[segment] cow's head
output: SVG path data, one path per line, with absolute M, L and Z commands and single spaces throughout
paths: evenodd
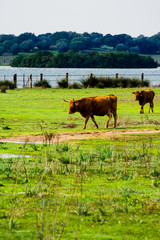
M 135 95 L 135 100 L 140 100 L 143 96 L 143 92 L 145 91 L 137 91 L 132 93 Z
M 140 105 L 142 105 L 144 100 L 144 91 L 137 91 L 132 93 L 135 95 L 135 101 L 138 100 Z
M 136 91 L 132 93 L 135 95 L 135 101 L 139 100 L 140 94 L 140 92 L 139 91 Z
M 71 114 L 75 113 L 76 111 L 76 104 L 75 103 L 76 101 L 74 99 L 69 101 L 68 100 L 64 100 L 65 102 L 69 102 L 69 108 L 68 113 Z

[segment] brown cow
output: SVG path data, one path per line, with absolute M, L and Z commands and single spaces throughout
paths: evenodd
M 92 97 L 85 97 L 80 99 L 76 101 L 74 99 L 69 101 L 64 100 L 64 101 L 69 102 L 69 114 L 74 114 L 72 113 L 79 112 L 85 119 L 85 120 L 83 128 L 84 130 L 86 127 L 86 125 L 90 117 L 91 117 L 92 120 L 97 128 L 98 128 L 98 125 L 95 120 L 94 115 L 98 116 L 102 116 L 107 115 L 108 117 L 105 127 L 108 128 L 109 121 L 112 117 L 112 113 L 114 117 L 114 127 L 116 127 L 117 119 L 117 97 L 113 95 L 107 95 L 109 96 L 97 97 L 98 96 Z
M 147 103 L 149 103 L 149 111 L 148 111 L 150 114 L 150 107 L 153 113 L 154 112 L 153 110 L 154 106 L 153 101 L 155 95 L 154 91 L 150 90 L 145 90 L 147 91 L 142 90 L 144 91 L 137 91 L 132 93 L 135 95 L 135 101 L 137 100 L 139 101 L 139 105 L 141 105 L 141 108 L 140 113 L 144 113 L 143 106 Z

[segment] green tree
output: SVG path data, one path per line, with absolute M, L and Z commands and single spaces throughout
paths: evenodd
M 32 40 L 34 43 L 36 40 L 36 36 L 34 34 L 26 32 L 27 33 L 20 34 L 17 38 L 17 43 L 20 44 L 25 41 L 28 40 Z
M 10 51 L 13 55 L 17 55 L 18 53 L 22 51 L 22 49 L 20 45 L 16 43 L 15 43 L 11 46 Z
M 35 47 L 33 40 L 31 39 L 30 39 L 23 41 L 20 45 L 20 46 L 23 52 L 24 51 L 25 52 L 29 52 L 34 49 L 34 45 Z
M 116 51 L 127 51 L 128 49 L 126 45 L 122 43 L 120 43 L 116 45 L 115 50 Z
M 76 41 L 76 40 L 72 41 L 71 40 L 70 46 L 70 50 L 72 50 L 76 52 L 77 51 L 86 49 L 85 48 L 85 43 L 84 45 L 83 41 L 79 40 Z

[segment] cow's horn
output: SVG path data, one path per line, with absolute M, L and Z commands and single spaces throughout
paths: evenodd
M 66 102 L 69 102 L 69 100 L 62 99 Z

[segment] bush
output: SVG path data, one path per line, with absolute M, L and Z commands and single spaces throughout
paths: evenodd
M 87 88 L 89 85 L 89 78 L 87 79 L 82 79 L 81 81 L 82 87 Z
M 82 87 L 86 87 L 84 88 L 91 87 L 92 88 L 97 87 L 98 82 L 99 84 L 99 79 L 97 77 L 93 76 L 91 77 L 90 77 L 86 79 L 81 80 Z
M 98 78 L 94 77 L 91 79 L 89 78 L 81 81 L 83 87 L 87 88 L 88 87 L 106 88 L 115 88 L 119 87 L 122 88 L 145 87 L 149 87 L 149 81 L 145 80 L 146 81 L 141 81 L 140 79 L 122 78 L 117 78 L 119 79 L 108 77 L 102 77 Z
M 68 81 L 67 83 L 66 79 L 61 79 L 63 80 L 57 81 L 57 83 L 60 89 L 61 88 L 68 88 Z
M 80 89 L 81 87 L 82 86 L 78 83 L 74 83 L 70 85 L 69 84 L 69 89 Z
M 13 82 L 8 80 L 3 80 L 5 81 L 0 81 L 0 88 L 2 88 L 2 86 L 5 86 L 7 90 L 8 89 L 15 89 L 15 86 Z M 4 88 L 5 87 L 3 87 L 3 88 Z
M 1 93 L 6 93 L 7 87 L 8 86 L 2 85 L 1 88 Z
M 51 88 L 51 86 L 48 82 L 47 80 L 43 80 L 36 82 L 34 85 L 34 87 L 40 87 L 47 88 Z

